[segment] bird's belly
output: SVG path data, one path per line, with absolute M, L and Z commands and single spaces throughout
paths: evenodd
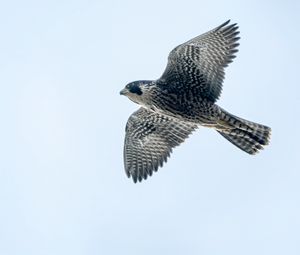
M 217 120 L 217 115 L 215 107 L 212 103 L 211 105 L 205 104 L 207 105 L 200 104 L 196 105 L 188 104 L 167 104 L 169 105 L 164 104 L 156 105 L 158 104 L 153 104 L 150 108 L 151 110 L 161 114 L 167 115 L 171 117 L 185 121 L 199 124 L 205 126 L 213 126 L 216 124 Z

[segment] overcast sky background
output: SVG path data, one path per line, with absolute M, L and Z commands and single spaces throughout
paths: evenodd
M 300 202 L 299 129 L 300 125 L 299 66 L 300 51 L 299 47 L 300 1 L 295 1 L 173 1 L 56 1 L 1 1 L 0 6 L 0 217 L 0 255 L 34 255 L 159 254 L 228 254 L 232 255 L 289 254 L 300 254 Z M 201 128 L 181 146 L 176 149 L 166 166 L 142 184 L 135 184 L 125 176 L 122 156 L 125 125 L 129 115 L 139 107 L 118 93 L 130 81 L 141 79 L 157 79 L 165 68 L 169 51 L 179 44 L 219 25 L 229 19 L 239 24 L 242 37 L 237 57 L 227 70 L 223 93 L 218 104 L 235 115 L 273 127 L 271 145 L 254 158 L 237 149 L 213 130 Z

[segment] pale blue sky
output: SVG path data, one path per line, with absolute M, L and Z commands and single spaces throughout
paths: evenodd
M 173 1 L 1 1 L 0 6 L 0 203 L 0 255 L 91 255 L 122 254 L 126 255 L 181 254 L 228 254 L 233 255 L 300 254 L 300 213 L 299 118 L 300 112 L 299 79 L 300 39 L 299 34 L 300 14 L 300 1 L 201 1 L 197 0 Z M 166 166 L 145 182 L 135 185 L 124 173 L 122 156 L 125 124 L 129 116 L 138 106 L 118 93 L 129 81 L 159 78 L 166 64 L 168 53 L 173 47 L 230 19 L 239 24 L 242 38 L 237 57 L 227 70 L 223 93 L 219 105 L 236 115 L 271 126 L 273 130 L 271 145 L 255 158 L 240 151 L 212 130 L 202 128 L 181 146 L 176 149 Z

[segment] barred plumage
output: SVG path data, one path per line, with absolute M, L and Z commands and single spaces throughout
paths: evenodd
M 124 163 L 126 172 L 128 177 L 132 176 L 135 183 L 138 180 L 147 179 L 147 175 L 152 176 L 153 171 L 157 171 L 158 167 L 163 165 L 172 152 L 173 148 L 179 145 L 197 128 L 196 124 L 185 122 L 171 118 L 165 115 L 161 115 L 143 108 L 140 108 L 129 117 L 126 127 L 126 132 L 124 150 Z
M 230 25 L 228 21 L 212 30 L 176 47 L 169 54 L 167 66 L 163 74 L 158 80 L 150 81 L 137 81 L 128 84 L 120 93 L 143 107 L 132 114 L 127 123 L 124 150 L 124 164 L 127 175 L 132 177 L 134 181 L 145 179 L 166 162 L 173 148 L 183 142 L 199 125 L 216 129 L 221 135 L 242 150 L 250 154 L 256 153 L 269 143 L 271 129 L 266 126 L 242 119 L 227 112 L 215 103 L 221 94 L 223 81 L 225 76 L 224 68 L 233 60 L 237 51 L 239 37 L 238 26 L 234 24 Z
M 216 126 L 216 130 L 225 138 L 232 143 L 242 150 L 250 154 L 255 154 L 259 152 L 259 150 L 263 149 L 263 146 L 268 145 L 271 133 L 271 129 L 269 127 L 240 118 L 229 113 L 222 109 L 222 116 L 219 122 L 219 126 L 220 127 Z

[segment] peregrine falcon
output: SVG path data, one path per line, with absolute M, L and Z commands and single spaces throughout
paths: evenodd
M 147 80 L 135 81 L 127 84 L 120 94 L 142 106 L 130 116 L 127 122 L 124 149 L 124 163 L 127 176 L 132 177 L 134 182 L 141 181 L 149 176 L 166 162 L 171 153 L 173 148 L 181 144 L 195 130 L 200 126 L 213 128 L 225 138 L 240 149 L 250 154 L 255 154 L 269 143 L 271 131 L 269 127 L 243 119 L 229 113 L 216 104 L 222 90 L 222 85 L 225 75 L 224 69 L 235 57 L 238 45 L 239 33 L 237 24 L 229 24 L 230 20 L 219 26 L 176 47 L 170 52 L 166 69 L 160 78 L 156 80 Z

